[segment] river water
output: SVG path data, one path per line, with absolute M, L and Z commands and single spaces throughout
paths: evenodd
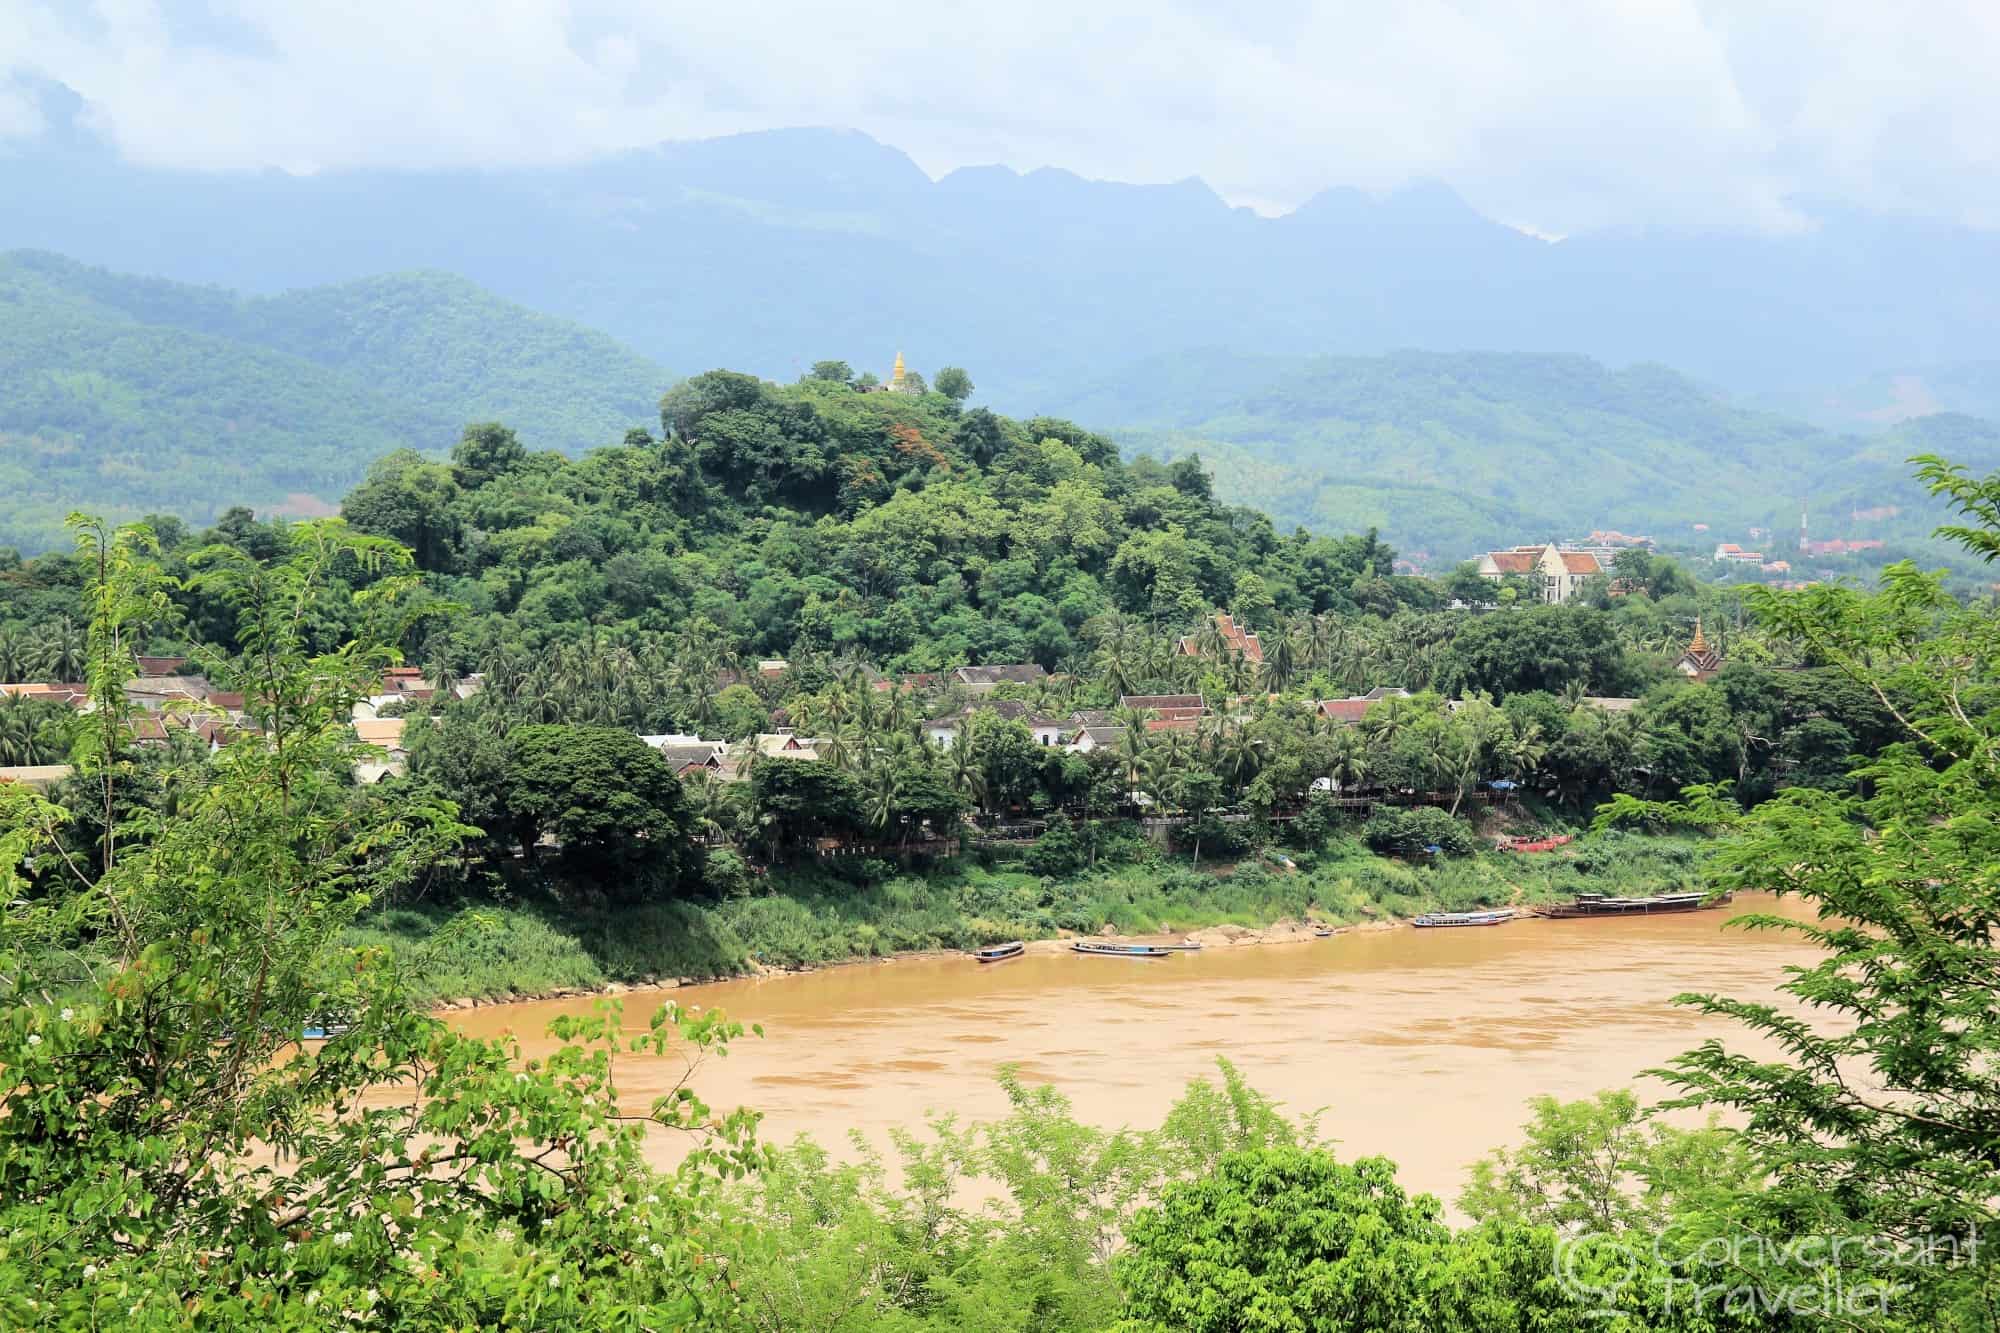
M 1723 929 L 1731 917 L 1772 904 L 1741 900 L 1732 908 L 1649 918 L 1570 921 L 1523 920 L 1492 928 L 1366 930 L 1306 942 L 1220 947 L 1150 962 L 1045 952 L 987 966 L 960 957 L 912 959 L 623 997 L 625 1022 L 638 1031 L 661 998 L 714 1008 L 766 1030 L 700 1066 L 693 1083 L 711 1107 L 761 1109 L 767 1140 L 806 1132 L 835 1148 L 857 1129 L 884 1147 L 888 1128 L 919 1125 L 931 1110 L 989 1119 L 1005 1111 L 992 1071 L 1013 1062 L 1028 1080 L 1056 1085 L 1088 1122 L 1153 1127 L 1186 1084 L 1226 1055 L 1253 1085 L 1296 1113 L 1323 1108 L 1321 1126 L 1344 1157 L 1382 1153 L 1398 1162 L 1405 1186 L 1454 1197 L 1470 1164 L 1495 1146 L 1516 1141 L 1532 1095 L 1568 1098 L 1639 1083 L 1638 1074 L 1710 1036 L 1741 1032 L 1671 1005 L 1674 994 L 1694 990 L 1769 999 L 1788 964 L 1809 961 L 1814 953 L 1789 934 Z M 531 1056 L 546 1051 L 545 1024 L 559 1013 L 589 1011 L 589 998 L 457 1011 L 450 1020 L 479 1034 L 515 1033 Z M 680 1062 L 623 1056 L 618 1064 L 622 1099 L 637 1111 L 682 1074 Z

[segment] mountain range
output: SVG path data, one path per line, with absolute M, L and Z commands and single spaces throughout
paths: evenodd
M 442 452 L 470 420 L 503 419 L 539 446 L 574 452 L 618 440 L 627 427 L 655 423 L 666 372 L 602 334 L 507 303 L 460 277 L 431 272 L 385 276 L 266 298 L 106 272 L 45 252 L 0 254 L 0 544 L 38 550 L 59 540 L 64 513 L 83 507 L 124 519 L 158 509 L 203 522 L 234 504 L 300 513 L 328 512 L 374 458 L 399 447 Z
M 1381 198 L 1334 188 L 1279 218 L 1232 206 L 1197 179 L 1155 186 L 1091 181 L 1058 169 L 964 168 L 934 181 L 903 153 L 855 132 L 801 128 L 671 144 L 569 166 L 484 170 L 191 172 L 133 165 L 91 135 L 66 90 L 43 93 L 46 134 L 0 148 L 0 248 L 54 249 L 93 264 L 267 294 L 421 268 L 459 273 L 505 299 L 594 327 L 682 374 L 724 364 L 787 380 L 819 357 L 867 358 L 879 372 L 899 348 L 920 368 L 966 366 L 995 407 L 1031 411 L 1136 361 L 1211 346 L 1282 357 L 1378 355 L 1404 348 L 1584 354 L 1614 366 L 1659 361 L 1744 401 L 1779 407 L 1834 428 L 1873 428 L 1913 403 L 1927 410 L 1988 411 L 2000 323 L 2000 237 L 1987 231 L 1824 207 L 1798 232 L 1615 230 L 1547 241 L 1478 215 L 1444 185 L 1418 184 Z
M 125 518 L 159 510 L 206 522 L 234 503 L 294 513 L 327 512 L 376 458 L 399 447 L 441 455 L 470 420 L 502 419 L 531 447 L 579 453 L 655 423 L 669 373 L 606 335 L 506 302 L 460 277 L 425 270 L 261 297 L 113 273 L 41 251 L 0 254 L 0 544 L 37 550 L 60 541 L 62 515 L 81 506 Z M 1907 457 L 1934 448 L 1981 470 L 2000 467 L 2000 427 L 1944 413 L 1864 436 L 1831 432 L 1779 415 L 1745 410 L 1664 366 L 1608 367 L 1584 357 L 1551 354 L 1399 352 L 1377 357 L 1287 357 L 1209 349 L 1142 359 L 1039 406 L 1115 436 L 1127 454 L 1201 455 L 1223 499 L 1262 508 L 1282 524 L 1338 533 L 1372 527 L 1435 568 L 1489 546 L 1614 528 L 1695 543 L 1694 523 L 1726 536 L 1791 529 L 1802 500 L 1820 517 L 1816 536 L 1919 538 L 1939 517 L 1908 479 Z

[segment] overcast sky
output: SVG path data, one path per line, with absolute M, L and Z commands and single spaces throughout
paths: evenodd
M 935 176 L 962 164 L 1059 165 L 1092 177 L 1161 182 L 1198 174 L 1230 200 L 1280 212 L 1330 184 L 1381 190 L 1413 178 L 1442 178 L 1486 214 L 1552 235 L 1623 222 L 1786 227 L 1826 200 L 2000 226 L 2000 0 L 1744 0 L 1128 0 L 840 5 L 814 0 L 0 0 L 0 137 L 35 132 L 26 76 L 59 79 L 86 98 L 94 124 L 132 158 L 160 165 L 292 168 L 564 161 L 654 141 L 789 125 L 854 126 L 906 151 Z

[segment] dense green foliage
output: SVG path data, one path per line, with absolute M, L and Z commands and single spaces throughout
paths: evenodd
M 436 862 L 465 831 L 446 805 L 351 785 L 350 707 L 387 661 L 408 577 L 403 552 L 327 525 L 303 525 L 269 562 L 220 546 L 196 557 L 202 591 L 229 610 L 244 657 L 210 668 L 253 698 L 261 739 L 175 758 L 173 807 L 129 806 L 79 847 L 64 832 L 86 809 L 0 784 L 0 1060 L 9 1072 L 0 1136 L 0 1310 L 8 1327 L 326 1328 L 358 1321 L 408 1328 L 706 1325 L 737 1304 L 709 1259 L 722 1239 L 702 1187 L 755 1163 L 748 1116 L 715 1117 L 694 1097 L 663 1099 L 635 1118 L 619 1112 L 612 1051 L 698 1052 L 736 1035 L 723 1021 L 661 1011 L 645 1036 L 627 1038 L 613 1015 L 561 1025 L 568 1042 L 543 1064 L 524 1069 L 514 1044 L 465 1039 L 414 1006 L 394 956 L 340 942 L 379 882 Z M 78 728 L 79 797 L 99 792 L 111 812 L 138 765 L 125 693 L 136 637 L 174 613 L 145 531 L 79 531 L 91 565 L 88 684 L 95 709 Z M 339 570 L 360 565 L 378 574 L 358 610 L 370 632 L 323 653 L 312 648 L 304 616 Z M 644 1166 L 637 1122 L 688 1132 L 694 1153 L 671 1181 Z M 326 1042 L 303 1042 L 305 1029 L 340 1021 L 347 1029 Z
M 440 449 L 466 420 L 504 415 L 545 446 L 576 451 L 609 440 L 644 419 L 666 380 L 664 372 L 605 337 L 501 301 L 465 280 L 437 273 L 399 275 L 264 298 L 107 273 L 44 253 L 0 255 L 0 544 L 36 549 L 60 543 L 62 515 L 81 501 L 123 516 L 163 510 L 206 523 L 231 504 L 323 514 L 360 475 L 367 461 L 397 447 Z

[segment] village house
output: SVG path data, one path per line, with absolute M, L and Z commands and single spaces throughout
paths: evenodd
M 970 666 L 957 668 L 945 674 L 946 682 L 962 686 L 973 695 L 991 694 L 1002 683 L 1029 685 L 1046 680 L 1048 674 L 1038 663 Z
M 1721 543 L 1716 547 L 1713 558 L 1716 563 L 1737 564 L 1763 564 L 1765 558 L 1763 552 L 1747 550 L 1735 543 Z
M 1598 555 L 1588 551 L 1568 550 L 1549 543 L 1524 545 L 1505 551 L 1490 552 L 1480 558 L 1476 570 L 1481 577 L 1497 582 L 1509 576 L 1520 576 L 1532 580 L 1545 603 L 1556 604 L 1568 601 L 1588 580 L 1609 573 Z
M 1171 720 L 1198 719 L 1208 712 L 1203 697 L 1198 694 L 1181 695 L 1126 695 L 1119 698 L 1119 708 L 1153 713 L 1157 719 Z
M 817 738 L 804 738 L 790 732 L 757 734 L 752 742 L 758 754 L 766 758 L 791 758 L 816 761 L 819 757 L 817 747 L 820 742 Z
M 1578 700 L 1581 706 L 1588 707 L 1607 714 L 1627 713 L 1633 710 L 1639 701 L 1634 697 L 1611 696 L 1583 696 Z
M 371 785 L 389 776 L 401 776 L 407 772 L 409 753 L 404 737 L 406 718 L 358 719 L 351 723 L 357 739 L 364 744 L 380 750 L 381 754 L 368 756 L 356 762 L 353 774 L 357 783 Z
M 1212 619 L 1225 656 L 1239 656 L 1256 665 L 1263 662 L 1263 651 L 1258 636 L 1239 627 L 1230 614 L 1216 611 Z M 1187 656 L 1203 656 L 1203 635 L 1189 635 L 1177 639 L 1177 652 Z
M 73 766 L 65 764 L 48 765 L 0 766 L 0 783 L 17 783 L 41 793 L 46 793 L 73 773 Z
M 660 754 L 678 776 L 699 769 L 719 773 L 728 747 L 727 741 L 706 739 L 690 734 L 639 735 L 642 742 Z
M 88 685 L 80 683 L 21 682 L 17 683 L 0 683 L 0 695 L 66 704 L 74 710 L 86 711 L 89 706 Z
M 976 713 L 990 711 L 1007 720 L 1023 722 L 1039 745 L 1052 746 L 1061 744 L 1069 728 L 1062 720 L 1041 714 L 1022 701 L 1010 699 L 977 699 L 967 704 L 957 712 L 926 720 L 921 724 L 925 736 L 932 744 L 947 750 L 951 748 L 963 723 Z
M 1319 700 L 1315 705 L 1315 713 L 1321 718 L 1351 726 L 1363 721 L 1370 707 L 1384 699 L 1393 697 L 1404 698 L 1411 697 L 1410 692 L 1400 687 L 1377 687 L 1364 694 L 1338 699 Z
M 1088 754 L 1100 749 L 1114 748 L 1124 733 L 1124 728 L 1115 726 L 1087 726 L 1077 729 L 1064 748 L 1071 753 Z

